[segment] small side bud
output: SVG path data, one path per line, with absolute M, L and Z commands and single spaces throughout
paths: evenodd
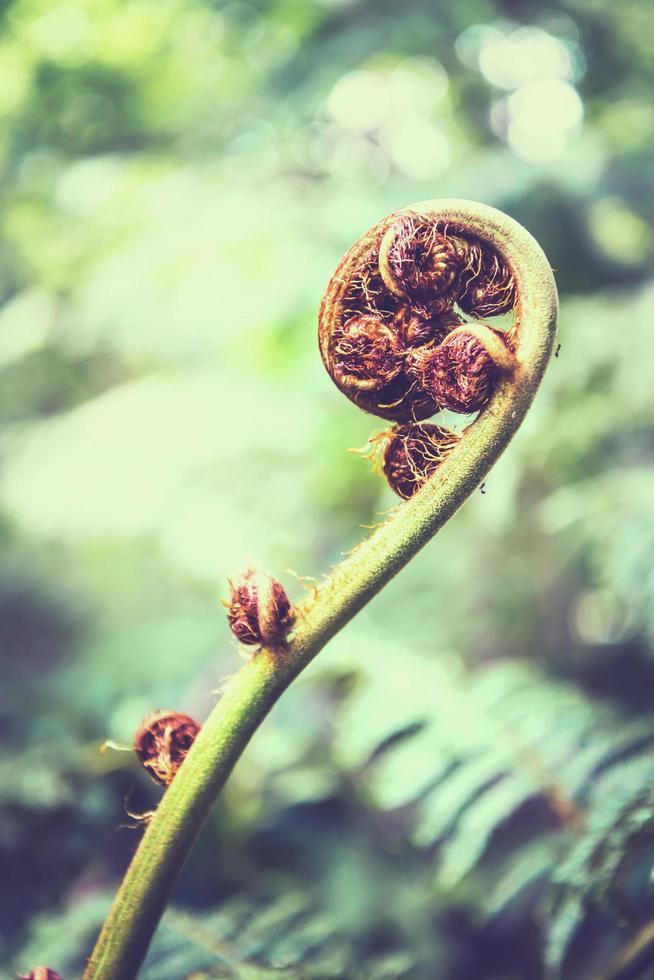
M 142 765 L 154 780 L 165 786 L 170 784 L 182 764 L 198 733 L 201 726 L 188 715 L 173 711 L 158 710 L 149 715 L 143 722 L 134 736 L 134 750 Z
M 407 499 L 414 495 L 435 472 L 460 439 L 459 435 L 448 428 L 431 423 L 411 423 L 395 427 L 388 435 L 383 454 L 382 469 L 392 490 L 402 498 Z
M 239 578 L 230 582 L 231 598 L 227 606 L 229 627 L 236 638 L 245 645 L 263 646 L 273 650 L 281 649 L 285 646 L 287 635 L 294 621 L 295 615 L 289 599 L 281 583 L 269 576 L 249 569 Z
M 408 370 L 441 407 L 457 413 L 469 414 L 482 410 L 490 399 L 500 374 L 511 367 L 511 355 L 506 347 L 502 334 L 484 325 L 471 324 L 457 328 L 437 347 L 413 352 L 409 361 Z
M 60 974 L 56 971 L 46 966 L 37 966 L 27 975 L 21 975 L 17 980 L 63 980 Z

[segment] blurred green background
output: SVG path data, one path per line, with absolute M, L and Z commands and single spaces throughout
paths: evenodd
M 46 961 L 69 978 L 77 974 L 140 831 L 119 828 L 154 806 L 160 794 L 126 752 L 98 750 L 104 738 L 126 745 L 149 709 L 170 706 L 204 719 L 221 681 L 241 664 L 218 601 L 230 575 L 254 564 L 280 577 L 295 599 L 396 502 L 351 448 L 382 427 L 339 394 L 322 367 L 316 344 L 317 308 L 328 277 L 352 240 L 392 209 L 434 196 L 464 196 L 499 206 L 528 226 L 553 262 L 562 298 L 561 347 L 527 422 L 488 480 L 443 532 L 324 652 L 281 702 L 247 749 L 195 851 L 142 976 L 155 980 L 218 976 L 389 977 L 522 980 L 596 977 L 626 956 L 622 977 L 652 977 L 647 941 L 652 916 L 654 728 L 654 483 L 652 476 L 654 132 L 650 1 L 530 0 L 269 0 L 223 4 L 201 0 L 5 0 L 0 11 L 0 301 L 1 438 L 0 503 L 1 790 L 2 940 L 7 976 Z

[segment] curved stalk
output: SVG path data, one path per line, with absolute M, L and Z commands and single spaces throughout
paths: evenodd
M 547 259 L 531 235 L 512 219 L 490 207 L 466 201 L 434 199 L 411 209 L 468 229 L 475 236 L 493 246 L 512 268 L 517 286 L 518 320 L 515 369 L 501 378 L 492 400 L 426 485 L 333 570 L 313 594 L 298 607 L 295 628 L 284 654 L 261 650 L 232 678 L 158 807 L 131 862 L 84 974 L 85 980 L 129 980 L 136 976 L 182 865 L 212 805 L 249 740 L 283 691 L 336 633 L 425 545 L 483 480 L 520 425 L 534 397 L 552 350 L 558 309 L 556 287 Z

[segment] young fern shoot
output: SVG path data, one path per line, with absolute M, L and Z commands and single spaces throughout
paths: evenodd
M 324 363 L 337 387 L 361 409 L 397 424 L 385 437 L 382 469 L 404 502 L 297 606 L 291 608 L 281 584 L 248 572 L 233 584 L 228 616 L 233 633 L 255 652 L 225 687 L 218 704 L 198 732 L 153 815 L 124 878 L 84 974 L 86 980 L 128 980 L 136 976 L 179 871 L 206 816 L 250 738 L 284 690 L 325 645 L 415 555 L 480 484 L 519 427 L 535 395 L 553 348 L 558 308 L 555 283 L 547 259 L 531 235 L 514 220 L 489 206 L 461 200 L 432 200 L 392 214 L 359 238 L 343 259 L 329 282 L 320 310 L 320 347 Z M 466 414 L 480 413 L 460 433 L 425 421 L 443 408 Z M 513 321 L 505 331 L 486 321 L 513 311 Z

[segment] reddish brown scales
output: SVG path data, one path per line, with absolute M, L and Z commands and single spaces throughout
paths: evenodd
M 426 418 L 438 410 L 432 399 L 419 389 L 414 379 L 409 377 L 404 370 L 404 348 L 408 345 L 402 330 L 406 323 L 409 335 L 420 331 L 424 337 L 432 338 L 437 331 L 432 312 L 417 311 L 414 315 L 385 285 L 379 271 L 378 245 L 366 249 L 350 266 L 344 276 L 338 304 L 328 309 L 324 304 L 321 308 L 320 345 L 324 363 L 335 384 L 362 410 L 393 421 L 404 421 Z
M 458 434 L 445 427 L 430 423 L 397 425 L 388 435 L 383 454 L 382 469 L 392 490 L 402 498 L 407 499 L 414 495 L 435 472 L 459 440 Z
M 356 271 L 349 280 L 342 304 L 343 321 L 358 314 L 379 316 L 383 318 L 391 318 L 399 306 L 398 298 L 389 291 L 383 280 L 379 269 L 378 254 L 375 252 L 368 255 L 361 263 Z
M 350 318 L 344 325 L 340 336 L 335 338 L 333 357 L 334 380 L 345 390 L 367 391 L 375 391 L 387 385 L 401 372 L 403 364 L 401 348 L 396 332 L 379 317 L 372 315 L 363 315 Z
M 500 370 L 485 347 L 473 332 L 467 332 L 463 327 L 456 330 L 438 347 L 416 351 L 411 358 L 410 369 L 422 388 L 429 392 L 441 407 L 459 413 L 469 414 L 479 411 L 487 404 L 493 392 Z M 495 332 L 497 337 L 502 338 L 501 333 Z
M 166 786 L 170 784 L 184 760 L 200 729 L 200 725 L 186 714 L 173 711 L 158 710 L 145 719 L 134 736 L 134 750 L 142 765 L 156 781 Z
M 360 409 L 385 419 L 400 422 L 425 419 L 435 414 L 438 408 L 432 398 L 420 388 L 415 380 L 402 371 L 392 382 L 375 392 L 345 392 Z
M 467 313 L 479 318 L 499 316 L 511 311 L 516 303 L 515 285 L 512 273 L 496 253 L 487 248 L 481 254 L 481 262 L 476 273 L 470 276 L 468 281 L 458 300 L 459 307 Z
M 269 576 L 250 569 L 238 579 L 230 581 L 231 596 L 228 605 L 228 622 L 234 636 L 245 645 L 264 646 L 274 650 L 283 648 L 286 643 L 286 638 L 294 619 L 294 612 L 283 585 Z
M 436 313 L 451 309 L 460 289 L 458 282 L 463 264 L 457 240 L 441 232 L 434 223 L 410 214 L 402 214 L 392 223 L 381 241 L 379 257 L 380 272 L 388 289 L 397 296 L 427 305 Z
M 427 308 L 417 305 L 404 305 L 395 315 L 393 325 L 398 337 L 405 348 L 414 348 L 430 344 L 438 344 L 446 337 L 449 332 L 464 322 L 462 317 L 451 310 L 441 316 L 431 313 Z

